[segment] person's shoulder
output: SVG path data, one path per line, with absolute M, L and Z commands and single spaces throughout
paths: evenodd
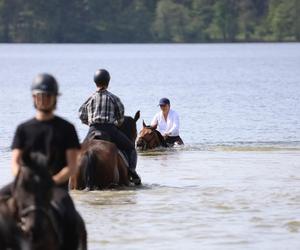
M 171 114 L 174 116 L 178 116 L 178 114 L 175 110 L 171 109 L 170 110 Z
M 34 118 L 30 118 L 32 119 L 29 119 L 23 122 L 18 125 L 18 128 L 25 128 L 33 125 L 37 123 L 37 120 Z
M 120 100 L 120 98 L 118 96 L 107 90 L 105 91 L 107 91 L 107 95 L 114 99 Z
M 89 101 L 94 100 L 98 95 L 99 97 L 99 93 L 100 92 L 96 91 L 95 92 L 91 94 L 89 98 L 88 97 L 87 102 L 91 102 Z
M 54 118 L 54 122 L 55 122 L 64 126 L 69 127 L 74 127 L 74 125 L 70 122 L 64 118 L 63 118 L 59 116 L 55 116 Z
M 161 111 L 157 112 L 154 116 L 154 117 L 158 117 L 162 115 L 162 112 Z
M 99 94 L 99 93 L 100 92 L 96 91 L 94 92 L 86 99 L 85 103 L 87 103 L 91 101 L 96 98 Z

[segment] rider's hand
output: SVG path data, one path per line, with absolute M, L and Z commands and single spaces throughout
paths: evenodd
M 170 134 L 171 133 L 166 133 L 163 135 L 164 139 L 166 139 Z

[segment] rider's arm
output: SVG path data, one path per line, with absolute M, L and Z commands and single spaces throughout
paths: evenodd
M 178 114 L 174 112 L 173 115 L 174 116 L 172 120 L 173 123 L 171 129 L 168 130 L 166 134 L 166 135 L 170 136 L 174 136 L 175 133 L 176 135 L 179 134 L 179 118 Z
M 117 122 L 118 127 L 119 126 L 123 123 L 124 119 L 124 106 L 120 99 L 117 97 L 115 97 L 115 114 Z
M 88 104 L 91 98 L 92 97 L 88 98 L 88 100 L 83 103 L 79 109 L 79 118 L 83 124 L 89 125 L 88 124 Z
M 68 149 L 66 152 L 67 164 L 64 168 L 55 175 L 52 177 L 55 183 L 58 184 L 62 184 L 66 182 L 70 177 L 76 173 L 78 164 L 77 163 L 77 159 L 79 150 L 77 149 Z
M 12 163 L 11 161 L 12 171 L 12 172 L 15 177 L 18 173 L 20 169 L 21 163 L 21 159 L 23 151 L 20 149 L 13 149 L 12 152 Z

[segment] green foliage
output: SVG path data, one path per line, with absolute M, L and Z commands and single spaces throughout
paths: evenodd
M 287 1 L 281 0 L 271 0 L 270 5 L 269 20 L 270 24 L 270 28 L 272 32 L 276 39 L 277 40 L 281 41 L 287 39 L 289 40 L 295 35 L 296 13 L 295 9 L 297 0 L 291 0 Z
M 219 0 L 215 2 L 214 9 L 214 18 L 212 24 L 212 32 L 215 38 L 215 39 L 222 40 L 227 42 L 231 42 L 234 41 L 238 30 L 237 15 L 237 5 L 235 4 L 236 0 Z
M 202 42 L 221 41 L 225 42 L 240 41 L 300 41 L 300 0 L 160 0 L 53 0 L 49 1 L 31 0 L 0 0 L 0 42 L 47 42 L 52 43 L 57 42 L 61 43 L 78 42 L 123 42 L 127 43 L 140 42 L 173 42 L 177 43 L 188 42 Z
M 161 0 L 158 4 L 156 11 L 156 18 L 154 22 L 153 29 L 154 33 L 157 37 L 158 41 L 162 41 L 165 42 L 169 41 L 174 42 L 184 42 L 186 37 L 188 33 L 188 26 L 190 21 L 189 12 L 187 8 L 180 4 L 178 4 L 170 0 Z

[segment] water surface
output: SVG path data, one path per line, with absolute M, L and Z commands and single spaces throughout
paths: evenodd
M 138 168 L 144 183 L 141 188 L 88 192 L 71 192 L 77 207 L 86 221 L 89 237 L 89 249 L 298 249 L 300 245 L 299 235 L 300 227 L 300 177 L 299 173 L 300 125 L 300 43 L 288 44 L 268 44 L 134 45 L 0 45 L 0 103 L 1 107 L 0 128 L 1 171 L 0 186 L 11 180 L 9 164 L 11 142 L 16 125 L 34 115 L 29 88 L 33 77 L 39 72 L 49 72 L 56 76 L 60 84 L 62 95 L 59 99 L 57 113 L 74 123 L 82 140 L 88 129 L 77 120 L 77 111 L 80 105 L 95 89 L 92 80 L 93 72 L 98 68 L 107 68 L 112 74 L 110 90 L 121 97 L 126 107 L 126 114 L 133 115 L 137 110 L 141 110 L 141 120 L 137 123 L 140 130 L 142 118 L 147 124 L 158 110 L 157 103 L 162 96 L 170 97 L 172 107 L 181 115 L 181 135 L 186 144 L 184 148 L 139 153 Z

